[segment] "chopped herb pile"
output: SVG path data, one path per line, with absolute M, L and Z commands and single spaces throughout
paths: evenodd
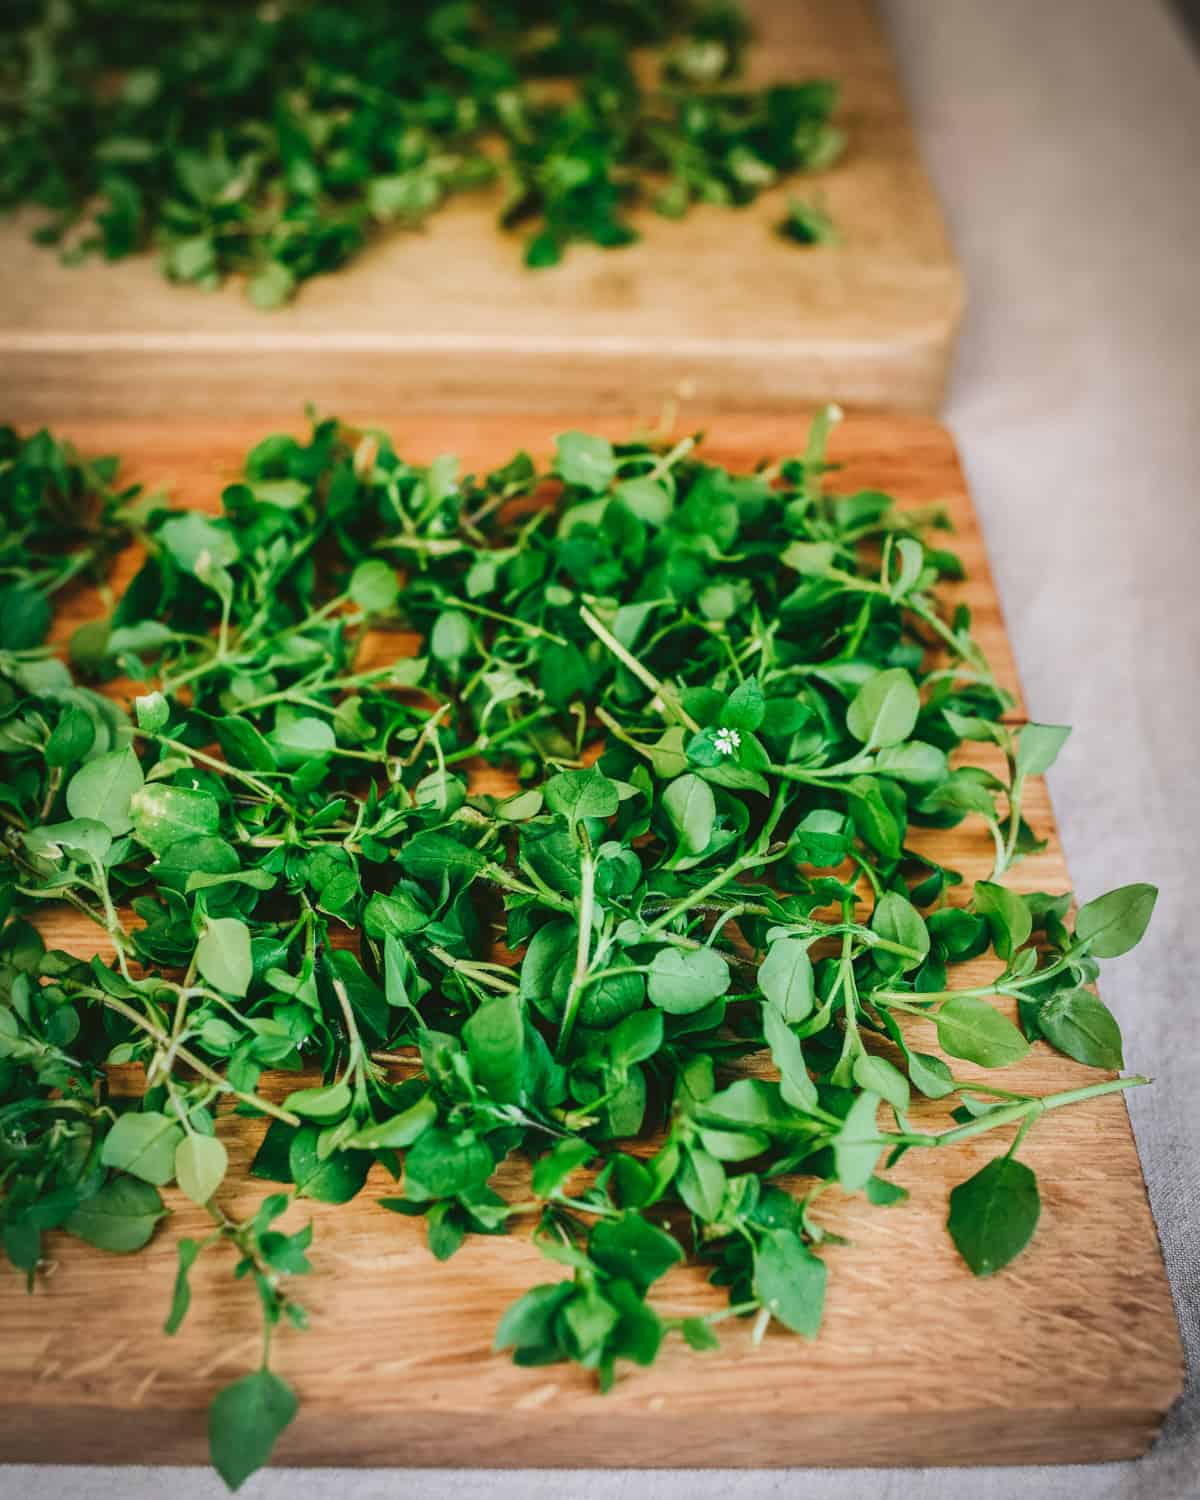
M 618 247 L 638 238 L 629 214 L 641 202 L 674 219 L 696 202 L 742 205 L 784 177 L 830 165 L 842 150 L 842 133 L 829 122 L 838 91 L 830 81 L 809 81 L 749 90 L 736 85 L 749 28 L 736 5 L 686 0 L 651 5 L 632 0 L 515 0 L 493 5 L 426 0 L 342 0 L 337 5 L 284 0 L 269 7 L 232 0 L 13 0 L 0 17 L 0 207 L 34 204 L 50 213 L 35 238 L 63 246 L 71 261 L 96 252 L 113 261 L 155 244 L 168 278 L 214 289 L 232 272 L 246 275 L 249 298 L 263 308 L 285 303 L 303 280 L 346 264 L 382 225 L 419 226 L 451 196 L 500 180 L 505 188 L 500 224 L 524 230 L 527 265 L 551 266 L 573 240 Z M 634 49 L 653 48 L 643 70 Z
M 725 1318 L 817 1337 L 836 1248 L 821 1211 L 831 1189 L 889 1206 L 907 1197 L 885 1174 L 904 1155 L 1000 1131 L 997 1156 L 952 1192 L 948 1233 L 975 1275 L 1000 1272 L 1036 1232 L 1039 1186 L 1017 1152 L 1030 1127 L 1054 1131 L 1053 1111 L 1145 1081 L 1108 1075 L 1045 1098 L 956 1074 L 955 1060 L 1001 1070 L 1040 1040 L 1109 1074 L 1123 1065 L 1118 1025 L 1090 988 L 1100 964 L 1137 944 L 1152 913 L 1154 888 L 1126 885 L 1070 911 L 1070 894 L 1018 895 L 1002 877 L 1041 842 L 1020 813 L 1025 786 L 1050 766 L 1068 731 L 1003 721 L 1007 700 L 972 637 L 967 611 L 943 612 L 938 583 L 961 574 L 933 513 L 900 508 L 882 493 L 829 494 L 825 413 L 802 455 L 744 475 L 704 462 L 690 437 L 673 445 L 566 433 L 549 475 L 523 454 L 479 477 L 448 456 L 413 466 L 382 436 L 320 422 L 307 442 L 272 435 L 252 450 L 216 517 L 115 485 L 112 464 L 86 464 L 47 435 L 0 434 L 3 648 L 0 652 L 0 1219 L 6 1256 L 33 1283 L 53 1230 L 117 1253 L 137 1251 L 157 1231 L 169 1183 L 212 1214 L 210 1234 L 182 1240 L 169 1332 L 186 1316 L 195 1257 L 225 1252 L 261 1294 L 267 1347 L 281 1318 L 303 1327 L 293 1279 L 309 1270 L 309 1233 L 276 1227 L 291 1199 L 341 1203 L 390 1174 L 382 1210 L 423 1219 L 432 1254 L 447 1259 L 469 1235 L 531 1229 L 548 1274 L 502 1316 L 494 1341 L 523 1365 L 576 1360 L 608 1388 L 626 1361 L 648 1366 L 669 1339 L 711 1349 Z M 210 1417 L 213 1460 L 233 1487 L 265 1461 L 297 1402 L 264 1362 L 218 1395 Z M 43 644 L 53 590 L 109 555 L 120 535 L 142 544 L 145 560 L 109 614 L 77 629 L 67 664 Z M 242 1222 L 221 1209 L 227 1159 L 218 1117 L 235 1110 L 262 1122 L 253 1176 L 285 1185 Z M 112 961 L 47 951 L 33 924 L 44 904 L 64 902 L 93 921 Z M 921 831 L 964 823 L 995 866 L 973 889 L 919 848 Z M 658 1279 L 687 1257 L 706 1263 L 727 1304 L 681 1320 Z M 490 1185 L 498 1164 L 514 1155 L 532 1166 L 528 1190 L 509 1202 Z M 473 793 L 470 774 L 488 762 L 514 773 L 511 796 Z M 140 1098 L 110 1091 L 109 1066 L 145 1068 Z M 952 969 L 992 951 L 991 981 L 954 985 Z M 986 745 L 997 773 L 947 759 L 964 742 Z M 922 1101 L 954 1097 L 954 1124 L 931 1129 Z M 290 1092 L 259 1093 L 262 1073 L 306 1072 Z M 143 685 L 127 716 L 117 677 Z

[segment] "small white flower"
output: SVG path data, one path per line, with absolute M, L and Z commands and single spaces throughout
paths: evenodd
M 740 745 L 740 733 L 735 729 L 719 728 L 714 738 L 714 745 L 719 754 L 728 756 L 733 755 Z

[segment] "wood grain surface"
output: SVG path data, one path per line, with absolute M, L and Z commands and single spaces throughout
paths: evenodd
M 950 1151 L 909 1153 L 891 1175 L 913 1191 L 908 1203 L 882 1210 L 833 1190 L 821 1198 L 820 1219 L 850 1242 L 825 1252 L 831 1268 L 826 1324 L 814 1343 L 774 1331 L 754 1350 L 748 1324 L 723 1325 L 721 1351 L 702 1356 L 671 1346 L 652 1369 L 628 1373 L 602 1398 L 585 1372 L 564 1366 L 520 1370 L 488 1350 L 499 1311 L 531 1284 L 556 1278 L 519 1229 L 507 1238 L 474 1239 L 445 1266 L 428 1255 L 419 1222 L 381 1212 L 372 1201 L 395 1187 L 377 1167 L 365 1192 L 348 1206 L 302 1205 L 288 1221 L 315 1220 L 314 1275 L 300 1291 L 313 1316 L 310 1331 L 277 1338 L 277 1366 L 301 1393 L 301 1414 L 275 1455 L 283 1464 L 713 1466 L 964 1464 L 1106 1461 L 1143 1452 L 1180 1387 L 1182 1353 L 1123 1097 L 1111 1096 L 1040 1121 L 1021 1151 L 1041 1180 L 1043 1213 L 1033 1244 L 1016 1263 L 990 1279 L 972 1278 L 944 1233 L 948 1191 L 997 1152 L 998 1142 L 980 1137 Z M 113 1257 L 55 1235 L 53 1272 L 28 1296 L 14 1274 L 0 1279 L 0 1460 L 203 1462 L 205 1406 L 215 1389 L 255 1363 L 259 1339 L 254 1296 L 217 1257 L 197 1264 L 190 1318 L 173 1341 L 160 1333 L 174 1276 L 176 1237 L 202 1230 L 203 1212 L 167 1189 L 172 1218 L 143 1253 Z M 950 440 L 932 421 L 866 418 L 846 422 L 835 437 L 846 484 L 888 487 L 905 503 L 947 500 L 972 577 L 964 587 L 1001 675 L 1013 681 L 1000 613 Z M 83 447 L 129 453 L 131 476 L 163 482 L 189 503 L 212 503 L 249 440 L 263 429 L 78 425 L 72 431 Z M 422 457 L 452 448 L 480 465 L 521 445 L 544 451 L 549 422 L 408 415 L 392 423 L 406 450 Z M 797 448 L 801 433 L 791 421 L 726 418 L 712 427 L 711 454 L 738 467 Z M 1010 884 L 1021 890 L 1065 891 L 1070 883 L 1043 783 L 1030 787 L 1026 813 L 1050 847 L 1015 867 Z M 990 872 L 990 839 L 971 819 L 953 831 L 921 831 L 916 839 L 973 882 Z M 1036 1093 L 1074 1087 L 1101 1076 L 1039 1045 L 1001 1081 Z M 715 1310 L 721 1299 L 697 1267 L 678 1267 L 655 1289 L 658 1306 L 674 1315 Z M 226 1117 L 219 1128 L 230 1150 L 233 1211 L 247 1212 L 262 1194 L 243 1177 L 263 1126 Z M 92 932 L 56 913 L 43 924 L 48 938 L 83 954 L 97 949 Z M 945 1105 L 924 1101 L 912 1110 L 919 1129 L 945 1125 Z M 979 960 L 955 970 L 956 985 L 985 982 L 995 961 Z M 502 1190 L 519 1190 L 523 1168 L 510 1162 L 498 1174 Z M 98 600 L 81 593 L 67 607 L 76 620 L 98 610 Z M 913 1020 L 922 1048 L 934 1050 L 931 1025 Z M 1154 1058 L 1130 1057 L 1130 1067 L 1153 1071 Z M 984 1076 L 970 1064 L 954 1063 L 960 1076 Z
M 306 284 L 297 303 L 276 313 L 258 313 L 233 282 L 217 294 L 164 282 L 153 255 L 71 269 L 28 241 L 36 213 L 0 225 L 0 405 L 20 421 L 88 415 L 211 415 L 216 403 L 231 413 L 268 414 L 282 402 L 312 399 L 373 418 L 414 400 L 447 407 L 560 410 L 590 400 L 629 411 L 689 389 L 706 405 L 753 409 L 829 398 L 891 409 L 936 410 L 963 304 L 962 283 L 869 0 L 753 0 L 761 35 L 750 66 L 755 81 L 830 76 L 844 85 L 839 117 L 851 144 L 842 162 L 735 210 L 700 207 L 682 224 L 639 213 L 642 242 L 621 252 L 575 245 L 561 267 L 533 274 L 522 268 L 520 239 L 496 230 L 494 193 L 456 199 L 419 232 L 386 232 L 349 268 Z M 837 247 L 797 247 L 775 234 L 789 193 L 822 195 L 843 239 Z

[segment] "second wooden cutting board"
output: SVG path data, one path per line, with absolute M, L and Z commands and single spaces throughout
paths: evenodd
M 457 199 L 420 233 L 390 232 L 345 270 L 307 283 L 294 305 L 269 315 L 253 309 L 233 282 L 215 295 L 163 281 L 154 255 L 69 269 L 28 241 L 37 214 L 0 226 L 0 361 L 5 419 L 32 422 L 87 416 L 265 415 L 310 400 L 369 419 L 412 402 L 445 408 L 561 410 L 587 403 L 643 412 L 687 390 L 704 406 L 747 409 L 832 399 L 894 409 L 933 410 L 939 405 L 964 294 L 936 200 L 917 152 L 886 45 L 868 0 L 757 0 L 748 6 L 760 26 L 749 72 L 755 82 L 829 77 L 843 85 L 838 119 L 850 138 L 845 158 L 830 171 L 801 179 L 744 209 L 700 208 L 680 224 L 641 213 L 642 242 L 622 251 L 575 245 L 560 268 L 535 273 L 522 268 L 520 238 L 496 229 L 496 196 Z M 801 248 L 777 235 L 789 190 L 806 199 L 822 195 L 843 239 L 838 246 Z
M 821 1219 L 850 1242 L 831 1249 L 826 1326 L 815 1342 L 771 1333 L 756 1351 L 746 1324 L 724 1326 L 721 1351 L 699 1357 L 676 1345 L 651 1369 L 628 1372 L 604 1398 L 576 1367 L 518 1368 L 489 1350 L 499 1312 L 531 1284 L 556 1277 L 522 1233 L 474 1241 L 444 1266 L 431 1259 L 419 1224 L 375 1207 L 394 1187 L 379 1169 L 349 1206 L 298 1205 L 289 1222 L 315 1221 L 314 1275 L 302 1289 L 313 1328 L 278 1338 L 276 1365 L 301 1393 L 301 1415 L 275 1454 L 280 1464 L 711 1466 L 964 1464 L 1103 1461 L 1145 1450 L 1180 1387 L 1180 1344 L 1123 1098 L 1114 1095 L 1045 1119 L 1022 1148 L 1042 1183 L 1043 1215 L 1029 1251 L 995 1278 L 972 1279 L 945 1234 L 947 1192 L 1001 1149 L 981 1137 L 953 1151 L 909 1153 L 893 1176 L 913 1191 L 909 1202 L 882 1210 L 832 1191 L 822 1200 Z M 203 1462 L 206 1405 L 216 1389 L 255 1363 L 260 1342 L 252 1291 L 202 1259 L 193 1274 L 194 1310 L 174 1341 L 162 1335 L 179 1235 L 203 1233 L 203 1212 L 171 1191 L 172 1220 L 137 1257 L 110 1256 L 56 1235 L 54 1272 L 29 1296 L 15 1274 L 0 1278 L 0 1460 L 46 1460 L 48 1443 L 62 1462 Z M 884 487 L 906 504 L 946 501 L 970 577 L 961 588 L 1001 679 L 1015 686 L 998 605 L 950 438 L 931 421 L 852 419 L 836 432 L 833 457 L 846 461 L 837 488 Z M 124 452 L 129 477 L 167 486 L 182 503 L 215 507 L 243 452 L 264 428 L 94 424 L 69 430 L 85 450 Z M 410 412 L 390 424 L 403 453 L 419 460 L 456 450 L 471 468 L 501 460 L 522 444 L 544 455 L 555 425 L 544 420 L 421 417 Z M 740 469 L 803 445 L 800 423 L 726 418 L 714 426 L 710 457 Z M 1070 886 L 1043 783 L 1028 789 L 1028 817 L 1050 846 L 1014 870 L 1014 888 L 1058 892 Z M 1038 1044 L 1002 1081 L 1037 1094 L 1082 1086 L 1102 1076 Z M 971 885 L 991 869 L 988 835 L 970 823 L 921 837 Z M 220 1125 L 231 1154 L 231 1209 L 249 1212 L 266 1186 L 244 1179 L 263 1124 L 229 1116 Z M 662 1307 L 684 1316 L 714 1310 L 722 1298 L 697 1267 L 679 1267 L 661 1284 Z M 46 940 L 82 954 L 96 951 L 95 931 L 66 911 L 45 916 Z M 920 1129 L 943 1125 L 946 1106 L 926 1101 L 913 1114 Z M 993 967 L 982 959 L 956 972 L 956 984 L 985 983 Z M 96 596 L 77 595 L 66 613 L 76 621 L 102 612 Z

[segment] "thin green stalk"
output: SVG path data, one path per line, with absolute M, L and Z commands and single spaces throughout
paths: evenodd
M 595 913 L 595 862 L 586 826 L 579 824 L 581 886 L 577 911 L 578 929 L 575 963 L 565 1003 L 555 1055 L 560 1059 L 564 1056 L 574 1030 L 587 978 L 592 930 Z
M 683 707 L 674 691 L 658 678 L 618 641 L 616 637 L 600 622 L 587 606 L 580 606 L 580 618 L 615 657 L 642 682 L 654 696 L 655 701 L 661 704 L 665 713 L 696 733 L 700 731 L 700 725 Z

